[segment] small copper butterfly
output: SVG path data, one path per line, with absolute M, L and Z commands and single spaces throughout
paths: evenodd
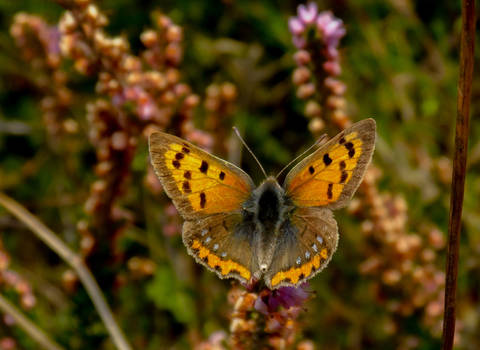
M 234 165 L 208 153 L 181 138 L 161 132 L 153 132 L 148 140 L 152 165 L 165 190 L 184 219 L 182 237 L 187 250 L 198 262 L 216 273 L 221 278 L 235 278 L 243 282 L 262 279 L 271 290 L 283 286 L 295 286 L 309 279 L 326 267 L 336 249 L 338 240 L 338 227 L 331 210 L 345 207 L 361 182 L 374 151 L 376 122 L 372 119 L 367 119 L 356 123 L 327 142 L 301 161 L 288 173 L 282 187 L 274 177 L 269 177 L 257 187 L 246 173 Z

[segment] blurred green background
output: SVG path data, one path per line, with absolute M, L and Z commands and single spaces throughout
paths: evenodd
M 374 158 L 377 207 L 366 205 L 368 194 L 361 191 L 350 207 L 335 213 L 340 227 L 339 248 L 328 268 L 310 282 L 314 296 L 299 317 L 298 339 L 311 339 L 319 349 L 438 349 L 440 345 L 443 271 L 449 199 L 449 188 L 456 108 L 460 28 L 460 1 L 319 1 L 319 10 L 329 10 L 344 22 L 347 32 L 340 44 L 342 73 L 339 77 L 346 85 L 346 112 L 354 121 L 373 116 L 377 122 L 378 140 Z M 144 48 L 139 36 L 152 25 L 155 11 L 160 11 L 183 29 L 183 60 L 178 67 L 182 80 L 205 102 L 209 86 L 229 82 L 236 88 L 235 106 L 218 121 L 228 135 L 233 124 L 237 125 L 269 174 L 275 173 L 316 139 L 309 130 L 303 101 L 297 98 L 292 78 L 295 48 L 288 27 L 288 18 L 295 15 L 299 3 L 291 1 L 156 1 L 106 0 L 96 2 L 110 22 L 104 30 L 111 36 L 123 36 L 130 44 L 131 54 L 138 55 Z M 229 310 L 226 293 L 232 285 L 193 263 L 182 244 L 179 230 L 181 220 L 172 213 L 167 197 L 149 187 L 147 138 L 137 134 L 137 145 L 125 173 L 125 183 L 115 199 L 115 227 L 103 226 L 104 235 L 91 234 L 104 250 L 87 260 L 115 313 L 118 322 L 136 349 L 190 349 L 219 329 L 228 332 Z M 97 178 L 98 145 L 89 141 L 92 125 L 87 119 L 87 105 L 103 94 L 95 91 L 98 75 L 86 76 L 75 71 L 71 58 L 62 60 L 61 68 L 68 77 L 66 84 L 74 96 L 61 123 L 67 131 L 53 132 L 42 105 L 48 73 L 32 59 L 25 59 L 10 33 L 14 15 L 21 11 L 38 16 L 55 26 L 65 9 L 53 1 L 0 1 L 0 188 L 34 213 L 76 251 L 84 251 L 88 235 L 81 233 L 86 221 L 94 232 L 98 224 L 84 208 Z M 0 278 L 0 291 L 57 341 L 68 349 L 112 349 L 106 331 L 86 294 L 64 263 L 5 210 L 0 208 L 0 251 L 10 261 L 0 271 L 17 274 L 30 288 L 27 295 L 35 299 L 31 306 L 16 284 Z M 480 324 L 480 125 L 478 121 L 480 81 L 476 72 L 473 80 L 471 132 L 461 248 L 457 349 L 479 349 Z M 0 350 L 7 339 L 14 339 L 17 349 L 36 349 L 36 345 L 4 315 L 0 322 Z M 197 129 L 208 129 L 209 110 L 201 104 L 192 117 Z M 247 153 L 242 159 L 242 166 L 258 184 L 263 177 Z M 235 160 L 239 149 L 228 148 L 217 155 Z M 324 131 L 332 136 L 340 130 L 327 120 Z M 400 238 L 415 252 L 399 254 Z M 393 241 L 381 234 L 394 231 Z

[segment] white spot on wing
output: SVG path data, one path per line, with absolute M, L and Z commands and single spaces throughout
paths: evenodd
M 307 252 L 305 252 L 305 258 L 308 259 L 310 258 L 310 254 L 307 250 Z
M 297 265 L 300 265 L 301 263 L 301 258 L 299 257 L 297 257 L 296 262 Z
M 319 243 L 322 244 L 323 244 L 323 238 L 321 236 L 317 236 L 316 238 Z
M 215 252 L 219 247 L 219 245 L 218 244 L 214 244 L 213 249 Z
M 222 252 L 221 255 L 221 257 L 225 258 L 227 255 L 227 253 L 226 252 Z
M 211 237 L 210 236 L 205 239 L 205 244 L 207 244 L 211 241 Z
M 316 252 L 318 252 L 318 249 L 315 243 L 312 245 L 312 249 Z
M 201 232 L 201 236 L 203 237 L 204 236 L 208 233 L 208 230 L 207 229 L 203 229 Z

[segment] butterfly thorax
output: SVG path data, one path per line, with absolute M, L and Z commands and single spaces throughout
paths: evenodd
M 256 234 L 254 235 L 255 239 L 253 243 L 255 253 L 258 259 L 258 266 L 262 272 L 266 271 L 270 265 L 282 222 L 283 223 L 292 207 L 288 205 L 287 206 L 285 192 L 274 177 L 270 177 L 253 191 L 251 197 L 244 207 L 247 213 L 253 214 Z

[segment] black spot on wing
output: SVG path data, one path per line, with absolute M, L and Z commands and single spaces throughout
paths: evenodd
M 190 149 L 187 147 L 182 147 L 182 152 L 186 154 L 190 153 Z
M 344 145 L 347 150 L 348 150 L 348 154 L 351 159 L 353 157 L 355 153 L 355 149 L 353 144 L 352 142 L 348 142 Z
M 310 166 L 309 169 L 310 174 L 313 174 L 315 171 L 314 167 L 312 166 Z
M 345 182 L 348 177 L 348 173 L 344 171 L 342 171 L 340 181 L 340 183 L 345 183 Z
M 180 162 L 178 160 L 174 160 L 173 159 L 172 164 L 176 169 L 180 168 Z
M 222 170 L 219 175 L 219 179 L 223 181 L 225 177 L 225 174 Z
M 184 158 L 184 154 L 182 153 L 176 153 L 175 158 L 178 160 L 180 160 Z
M 345 161 L 341 161 L 339 164 L 339 167 L 342 172 L 346 167 L 346 165 Z
M 339 144 L 344 144 L 346 140 L 345 139 L 343 136 L 341 139 L 340 137 Z
M 191 172 L 188 170 L 184 172 L 184 178 L 190 180 L 191 178 Z
M 328 153 L 326 153 L 325 155 L 324 153 L 323 160 L 324 164 L 327 166 L 331 164 L 332 163 L 332 159 L 330 158 Z
M 205 208 L 206 202 L 206 196 L 204 192 L 201 192 L 200 195 L 200 206 L 201 208 Z
M 191 193 L 191 189 L 189 181 L 184 181 L 182 187 L 185 193 Z
M 332 199 L 333 197 L 333 184 L 331 183 L 329 183 L 327 191 L 327 195 L 328 199 Z
M 207 174 L 208 168 L 209 166 L 207 162 L 203 160 L 202 161 L 201 165 L 199 169 L 202 173 Z

